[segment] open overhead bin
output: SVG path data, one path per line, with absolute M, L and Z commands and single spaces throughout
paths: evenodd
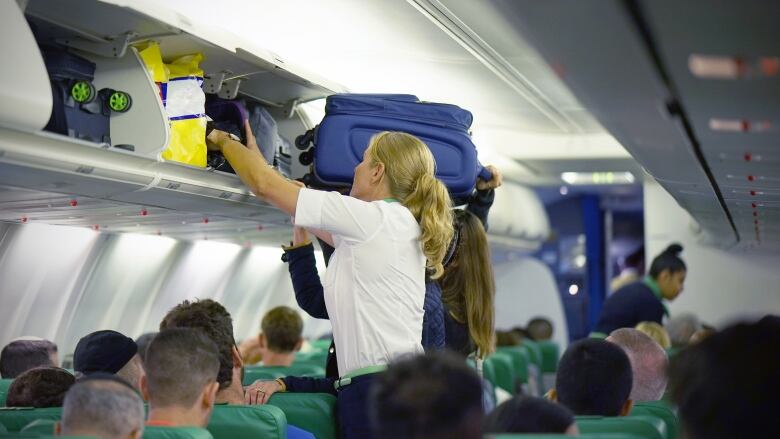
M 58 224 L 113 224 L 113 230 L 134 230 L 180 237 L 203 236 L 192 224 L 211 224 L 212 236 L 244 242 L 245 230 L 269 231 L 290 221 L 285 215 L 251 195 L 235 175 L 164 160 L 160 157 L 172 139 L 170 105 L 165 106 L 163 88 L 156 83 L 141 53 L 143 43 L 154 41 L 164 62 L 171 62 L 186 55 L 199 54 L 199 92 L 225 99 L 239 99 L 263 110 L 280 137 L 289 140 L 311 128 L 295 109 L 298 104 L 345 90 L 285 62 L 279 57 L 227 32 L 193 23 L 158 2 L 75 0 L 30 0 L 26 2 L 3 2 L 0 24 L 4 41 L 0 55 L 5 62 L 0 77 L 0 189 L 14 195 L 13 200 L 0 200 L 0 219 L 7 221 L 36 221 Z M 83 109 L 63 132 L 53 133 L 51 115 L 58 99 L 73 108 Z M 77 202 L 67 217 L 50 214 L 61 198 Z M 141 215 L 149 209 L 161 213 L 153 219 Z M 128 221 L 108 220 L 107 212 L 124 218 Z M 106 126 L 94 130 L 96 120 Z M 52 202 L 39 203 L 41 197 Z M 216 233 L 218 222 L 222 230 Z
M 544 206 L 535 192 L 527 187 L 508 182 L 496 191 L 495 200 L 488 217 L 488 240 L 495 249 L 521 251 L 530 253 L 538 250 L 550 234 L 550 228 L 549 219 Z

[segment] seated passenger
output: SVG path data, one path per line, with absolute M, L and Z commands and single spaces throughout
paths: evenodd
M 148 347 L 145 365 L 147 372 L 146 377 L 141 381 L 143 394 L 150 407 L 147 425 L 154 426 L 181 426 L 206 427 L 214 406 L 219 385 L 216 380 L 220 365 L 217 346 L 198 329 L 184 328 L 172 328 L 160 332 Z
M 548 319 L 543 317 L 537 317 L 530 320 L 526 329 L 529 336 L 533 341 L 545 341 L 551 339 L 554 331 L 552 322 Z
M 243 362 L 234 340 L 232 318 L 226 309 L 219 303 L 210 299 L 205 299 L 192 302 L 186 300 L 169 311 L 160 324 L 160 331 L 173 328 L 191 328 L 198 329 L 216 345 L 218 351 L 219 367 L 217 378 L 219 389 L 216 395 L 216 403 L 240 405 L 251 402 L 259 404 L 267 402 L 267 398 L 257 399 L 257 391 L 253 400 L 249 395 L 245 398 L 242 384 Z M 288 439 L 313 437 L 310 433 L 288 424 L 286 432 Z M 270 397 L 270 394 L 264 396 Z
M 672 318 L 666 323 L 665 328 L 669 334 L 672 347 L 679 349 L 688 346 L 691 338 L 701 327 L 699 320 L 695 315 L 688 313 L 678 315 Z
M 613 331 L 605 341 L 614 343 L 621 347 L 627 354 L 631 364 L 633 381 L 630 397 L 631 401 L 659 401 L 665 392 L 667 382 L 666 373 L 668 362 L 667 355 L 664 349 L 648 336 L 635 329 L 624 328 Z
M 15 378 L 8 389 L 6 407 L 33 407 L 37 408 L 54 407 L 61 407 L 66 393 L 75 381 L 75 377 L 66 370 L 55 367 L 39 367 L 27 371 Z
M 157 332 L 151 332 L 143 334 L 136 339 L 136 344 L 138 348 L 138 354 L 144 364 L 146 358 L 146 351 L 149 345 L 154 338 L 157 334 Z
M 550 391 L 550 398 L 560 403 L 573 411 L 575 415 L 618 416 L 625 416 L 630 413 L 632 406 L 630 395 L 632 387 L 632 377 L 631 364 L 627 355 L 621 348 L 604 340 L 584 339 L 571 344 L 564 353 L 559 363 L 556 378 L 555 388 Z
M 115 374 L 133 386 L 136 390 L 140 391 L 140 381 L 144 374 L 143 364 L 141 358 L 138 354 L 138 348 L 134 340 L 118 332 L 110 330 L 100 330 L 92 333 L 80 339 L 75 349 L 74 356 L 74 370 L 79 374 L 88 375 L 95 373 L 104 373 Z
M 579 434 L 572 412 L 563 406 L 541 398 L 524 396 L 520 395 L 502 403 L 488 415 L 485 421 L 483 430 L 485 434 L 512 433 L 545 433 L 575 435 Z
M 770 315 L 756 323 L 734 325 L 679 353 L 671 358 L 669 381 L 671 399 L 678 407 L 683 430 L 689 439 L 759 438 L 773 436 L 777 429 L 776 418 L 778 413 L 777 392 L 780 386 L 780 317 Z
M 88 436 L 103 439 L 141 439 L 144 428 L 144 409 L 143 402 L 133 387 L 120 378 L 110 374 L 96 373 L 80 380 L 69 390 L 65 398 L 61 420 L 56 427 L 58 435 L 69 436 Z
M 216 396 L 217 404 L 223 403 L 232 404 L 244 404 L 244 393 L 242 385 L 242 378 L 243 362 L 234 340 L 232 318 L 226 309 L 219 303 L 210 299 L 191 302 L 186 300 L 169 311 L 160 324 L 160 331 L 173 328 L 192 328 L 199 329 L 218 347 L 219 367 L 217 378 L 219 390 Z
M 372 391 L 369 409 L 374 428 L 374 437 L 380 439 L 410 438 L 441 439 L 478 439 L 482 437 L 481 426 L 483 417 L 481 381 L 473 369 L 466 365 L 462 359 L 449 352 L 437 352 L 407 357 L 390 364 L 386 372 L 378 376 Z
M 635 329 L 649 336 L 665 350 L 671 348 L 671 341 L 668 333 L 664 327 L 658 323 L 645 321 L 638 324 Z
M 34 337 L 24 337 L 15 340 L 6 345 L 0 353 L 0 378 L 9 379 L 15 378 L 24 372 L 33 368 L 43 366 L 57 367 L 59 364 L 57 346 L 50 341 Z
M 262 365 L 288 367 L 292 365 L 296 352 L 301 349 L 302 341 L 303 322 L 298 312 L 291 308 L 284 306 L 279 306 L 268 311 L 262 320 L 261 326 L 262 332 L 259 336 L 259 343 L 262 359 Z

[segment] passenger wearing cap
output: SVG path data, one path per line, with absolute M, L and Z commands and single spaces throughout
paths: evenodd
M 217 345 L 199 330 L 190 328 L 171 328 L 157 334 L 146 350 L 146 364 L 147 375 L 141 378 L 142 393 L 150 406 L 147 426 L 172 427 L 187 426 L 206 427 L 214 407 L 219 386 L 217 379 L 220 366 Z
M 88 436 L 103 439 L 141 439 L 144 429 L 144 409 L 143 402 L 135 389 L 122 379 L 111 374 L 97 372 L 83 378 L 71 387 L 65 396 L 61 421 L 55 426 L 57 435 L 70 436 Z
M 110 330 L 100 330 L 92 333 L 80 339 L 74 353 L 74 370 L 79 374 L 88 376 L 98 372 L 114 374 L 131 384 L 136 391 L 140 391 L 140 381 L 145 374 L 142 361 L 138 353 L 138 349 L 134 340 L 118 332 Z

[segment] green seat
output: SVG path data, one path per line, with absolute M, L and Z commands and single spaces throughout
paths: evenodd
M 674 409 L 667 403 L 663 401 L 639 401 L 635 402 L 631 412 L 631 416 L 654 416 L 665 421 L 667 432 L 667 437 L 670 439 L 678 439 L 680 432 L 680 427 L 678 418 Z
M 100 439 L 92 436 L 62 436 L 46 435 L 42 435 L 31 433 L 23 433 L 19 432 L 17 433 L 0 433 L 0 438 L 5 439 L 71 439 Z
M 646 439 L 666 439 L 667 435 L 666 426 L 663 420 L 659 418 L 646 416 L 609 417 L 589 416 L 576 416 L 576 422 L 581 433 L 627 433 L 636 435 Z
M 325 370 L 321 367 L 310 364 L 294 364 L 288 367 L 264 366 L 254 366 L 246 367 L 244 371 L 243 385 L 249 385 L 258 380 L 269 380 L 291 376 L 316 377 L 325 377 Z
M 572 436 L 560 434 L 520 433 L 507 434 L 503 433 L 502 434 L 486 435 L 485 439 L 570 439 Z M 578 437 L 582 439 L 642 439 L 642 436 L 637 436 L 632 434 L 622 433 L 604 433 L 602 434 L 582 434 Z
M 304 364 L 317 366 L 324 369 L 326 366 L 328 353 L 327 349 L 323 350 L 316 350 L 305 353 L 297 353 L 293 362 L 293 365 L 302 365 Z
M 323 351 L 327 352 L 328 348 L 329 349 L 332 342 L 332 339 L 319 339 L 321 340 L 316 340 L 311 342 L 312 349 L 315 350 Z
M 53 419 L 36 419 L 21 429 L 21 433 L 28 433 L 46 435 L 50 435 L 55 433 L 55 426 L 58 421 Z
M 8 390 L 8 389 L 13 381 L 13 379 L 0 379 L 0 407 L 5 407 Z
M 336 397 L 330 394 L 316 393 L 275 393 L 267 403 L 278 407 L 283 411 L 287 419 L 288 424 L 295 426 L 312 433 L 318 439 L 336 439 L 338 435 L 335 407 L 336 403 Z
M 62 407 L 42 408 L 13 408 L 5 407 L 0 409 L 0 424 L 4 425 L 8 432 L 20 432 L 26 426 L 32 422 L 39 419 L 60 420 L 62 413 Z
M 504 347 L 500 347 L 496 350 L 499 352 L 505 353 L 511 357 L 513 368 L 515 375 L 520 382 L 524 384 L 528 383 L 528 367 L 529 359 L 526 350 L 518 346 L 506 346 Z
M 7 433 L 7 430 L 3 424 L 0 424 L 0 434 L 5 433 Z
M 143 434 L 143 439 L 213 439 L 212 434 L 206 429 L 195 427 L 176 427 L 154 426 L 145 426 Z
M 552 341 L 541 341 L 537 343 L 540 349 L 542 364 L 542 373 L 556 373 L 559 357 L 559 348 L 558 344 Z
M 491 362 L 495 371 L 495 381 L 493 384 L 512 394 L 516 394 L 515 383 L 515 377 L 511 355 L 498 351 L 488 357 L 485 362 Z
M 207 429 L 215 439 L 281 439 L 286 437 L 287 420 L 281 409 L 271 405 L 252 406 L 238 405 L 217 405 L 214 409 Z

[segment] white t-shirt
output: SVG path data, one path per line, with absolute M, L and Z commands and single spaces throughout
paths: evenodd
M 340 376 L 367 366 L 384 365 L 401 354 L 424 352 L 421 343 L 425 286 L 424 279 L 426 262 L 419 239 L 420 228 L 411 212 L 400 203 L 383 201 L 367 202 L 336 193 L 301 188 L 297 201 L 295 221 L 296 225 L 331 232 L 335 249 L 323 278 L 325 301 L 333 329 L 334 338 L 338 351 L 338 367 Z

